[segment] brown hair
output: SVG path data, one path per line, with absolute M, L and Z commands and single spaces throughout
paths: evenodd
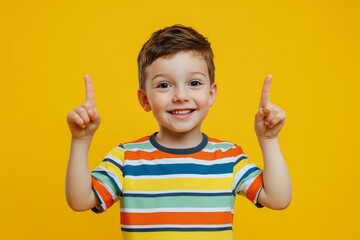
M 213 59 L 213 54 L 210 42 L 202 35 L 192 28 L 181 25 L 174 25 L 157 31 L 153 33 L 149 40 L 144 44 L 138 56 L 138 77 L 140 89 L 145 89 L 145 79 L 147 67 L 153 63 L 158 57 L 171 56 L 183 51 L 193 51 L 202 55 L 207 63 L 209 78 L 210 76 L 210 83 L 213 84 L 215 78 L 214 74 L 215 70 Z

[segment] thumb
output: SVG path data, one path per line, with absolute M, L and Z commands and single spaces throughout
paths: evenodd
M 266 116 L 266 115 L 265 111 L 263 107 L 260 107 L 256 114 L 255 115 L 255 122 L 257 123 L 263 121 Z
M 269 109 L 265 106 L 266 107 L 259 107 L 259 109 L 255 116 L 255 122 L 260 122 L 264 120 L 269 114 L 270 113 Z

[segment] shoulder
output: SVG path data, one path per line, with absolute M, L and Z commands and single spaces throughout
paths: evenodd
M 210 137 L 208 137 L 208 144 L 210 147 L 219 148 L 227 149 L 234 148 L 242 148 L 239 145 L 230 141 L 222 140 L 216 138 Z
M 224 152 L 229 151 L 233 152 L 234 155 L 244 154 L 243 149 L 237 144 L 230 141 L 222 140 L 216 138 L 208 137 L 208 143 L 206 147 L 206 149 L 219 150 L 223 151 Z
M 139 150 L 148 149 L 150 148 L 149 141 L 149 136 L 146 136 L 135 140 L 122 143 L 115 147 L 110 150 L 106 156 L 105 159 L 109 158 L 124 159 L 124 155 L 126 151 L 135 151 Z
M 124 151 L 134 149 L 138 149 L 149 148 L 151 145 L 149 140 L 150 138 L 150 136 L 146 136 L 139 138 L 135 140 L 134 140 L 119 144 L 118 147 L 118 148 L 122 148 Z

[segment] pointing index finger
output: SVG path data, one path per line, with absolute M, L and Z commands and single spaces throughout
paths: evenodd
M 91 79 L 89 75 L 85 75 L 84 78 L 85 82 L 86 94 L 86 101 L 90 103 L 95 105 L 95 103 L 94 92 L 92 83 Z
M 272 80 L 272 75 L 267 75 L 264 81 L 262 91 L 260 106 L 265 106 L 269 103 L 270 95 L 270 88 Z

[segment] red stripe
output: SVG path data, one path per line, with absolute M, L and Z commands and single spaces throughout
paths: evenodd
M 182 155 L 172 154 L 156 150 L 151 152 L 141 151 L 140 150 L 135 152 L 129 151 L 125 152 L 125 159 L 128 160 L 136 160 L 140 159 L 151 160 L 166 158 L 186 158 L 187 156 L 201 160 L 212 160 L 224 158 L 229 157 L 233 157 L 238 155 L 243 154 L 243 152 L 241 148 L 232 148 L 225 151 L 217 150 L 214 152 L 199 152 L 191 154 L 184 154 Z
M 258 192 L 263 185 L 263 173 L 261 172 L 255 179 L 252 183 L 248 189 L 246 193 L 246 197 L 253 202 L 254 202 L 255 199 L 258 193 Z
M 144 136 L 146 137 L 143 137 L 134 141 L 126 142 L 119 145 L 122 145 L 134 143 L 144 142 L 149 140 L 149 136 Z
M 102 184 L 96 179 L 92 177 L 92 184 L 95 189 L 101 197 L 103 200 L 105 204 L 107 210 L 114 202 L 112 196 Z

